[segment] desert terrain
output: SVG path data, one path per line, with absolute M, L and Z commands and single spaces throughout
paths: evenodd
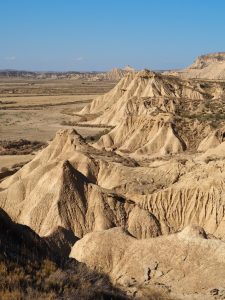
M 14 257 L 23 257 L 23 265 L 30 258 L 31 270 L 38 263 L 37 269 L 42 269 L 42 275 L 36 271 L 33 284 L 37 292 L 48 297 L 51 292 L 53 298 L 77 296 L 83 289 L 93 287 L 86 299 L 100 299 L 108 294 L 113 299 L 165 299 L 208 300 L 225 299 L 225 203 L 224 198 L 225 174 L 225 78 L 221 70 L 219 78 L 215 64 L 220 63 L 220 69 L 225 69 L 225 55 L 216 53 L 200 57 L 194 65 L 194 69 L 201 69 L 198 77 L 191 67 L 179 72 L 155 72 L 148 70 L 126 72 L 119 81 L 91 81 L 60 79 L 29 80 L 11 78 L 1 82 L 1 150 L 2 176 L 0 184 L 0 225 L 4 228 L 1 240 L 6 241 L 8 233 L 10 243 L 4 246 L 6 254 L 2 263 L 2 269 L 11 264 L 18 264 Z M 13 234 L 18 240 L 21 234 L 24 251 L 14 245 Z M 21 290 L 25 295 L 32 295 L 28 280 Z M 33 256 L 27 246 L 30 242 L 38 246 Z M 13 296 L 19 284 L 13 289 L 7 280 Z M 60 284 L 60 277 L 71 285 Z M 22 276 L 28 276 L 30 272 L 27 267 Z M 56 287 L 55 291 L 51 284 L 55 277 Z M 12 275 L 8 270 L 6 279 Z M 71 282 L 78 282 L 75 288 Z M 86 278 L 82 273 L 89 274 Z
M 1 148 L 3 142 L 10 142 L 22 140 L 27 140 L 33 142 L 39 142 L 46 143 L 53 138 L 56 132 L 61 128 L 71 128 L 70 123 L 74 124 L 78 119 L 71 111 L 80 111 L 85 105 L 89 103 L 97 96 L 106 92 L 114 86 L 116 82 L 110 81 L 101 82 L 91 81 L 56 79 L 34 79 L 19 77 L 1 77 L 0 84 L 0 120 L 0 166 L 9 168 L 18 163 L 30 160 L 37 149 L 30 147 L 29 151 L 26 151 L 25 155 L 16 155 L 19 149 L 15 149 L 13 156 L 6 155 L 11 153 L 8 148 L 8 153 Z M 76 127 L 79 133 L 85 136 L 92 136 L 97 134 L 104 130 L 104 128 L 92 127 Z

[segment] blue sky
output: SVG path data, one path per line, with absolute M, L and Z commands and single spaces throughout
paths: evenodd
M 33 70 L 107 70 L 113 67 L 122 67 L 129 64 L 138 69 L 146 68 L 155 69 L 163 69 L 180 68 L 190 64 L 197 55 L 212 52 L 225 51 L 225 0 L 220 0 L 0 0 L 0 69 L 7 68 Z

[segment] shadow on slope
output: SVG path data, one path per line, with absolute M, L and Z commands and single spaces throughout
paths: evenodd
M 52 234 L 50 238 L 40 238 L 36 233 L 26 226 L 14 223 L 2 209 L 0 209 L 0 299 L 68 299 L 127 299 L 119 290 L 114 288 L 107 276 L 90 270 L 83 264 L 78 262 L 74 259 L 71 259 L 61 256 L 60 247 L 63 243 L 62 240 L 65 235 L 71 243 L 77 239 L 71 234 L 60 229 L 56 234 Z M 56 245 L 55 250 L 51 250 L 53 245 Z M 58 243 L 59 236 L 61 239 Z

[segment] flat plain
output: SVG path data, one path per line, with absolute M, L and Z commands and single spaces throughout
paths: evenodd
M 95 97 L 104 93 L 111 89 L 115 84 L 115 82 L 102 82 L 75 80 L 45 79 L 40 80 L 16 78 L 1 78 L 0 83 L 0 141 L 15 141 L 22 140 L 47 142 L 53 138 L 58 130 L 62 128 L 69 128 L 72 126 L 64 124 L 74 124 L 77 119 L 76 112 L 78 112 L 86 105 L 92 101 Z M 26 155 L 15 155 L 11 156 L 0 155 L 0 167 L 10 167 L 10 160 L 13 164 L 28 160 L 32 157 L 32 152 Z M 92 127 L 76 127 L 77 132 L 85 136 L 92 136 L 104 130 L 104 128 Z

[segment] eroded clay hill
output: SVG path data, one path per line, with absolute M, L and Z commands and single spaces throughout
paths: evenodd
M 130 233 L 138 238 L 151 237 L 175 232 L 192 223 L 202 226 L 207 232 L 221 239 L 225 239 L 224 220 L 223 189 L 225 176 L 224 167 L 224 143 L 198 156 L 166 158 L 149 160 L 136 161 L 128 157 L 122 157 L 115 153 L 98 150 L 87 144 L 74 130 L 59 132 L 49 146 L 37 155 L 35 159 L 26 165 L 18 172 L 1 183 L 0 200 L 0 205 L 15 221 L 29 226 L 42 236 L 49 235 L 59 227 L 72 231 L 74 235 L 80 238 L 91 231 L 108 229 L 117 226 L 127 228 Z
M 144 219 L 138 221 L 138 215 L 140 210 L 133 202 L 120 194 L 115 192 L 111 185 L 118 184 L 107 176 L 108 169 L 112 171 L 113 167 L 118 173 L 122 172 L 123 168 L 134 168 L 137 164 L 131 159 L 126 159 L 116 155 L 109 155 L 86 144 L 82 137 L 73 131 L 62 131 L 58 133 L 52 143 L 44 150 L 31 162 L 24 167 L 13 176 L 1 183 L 0 200 L 0 205 L 15 221 L 29 226 L 42 236 L 47 236 L 51 234 L 59 227 L 72 231 L 74 235 L 80 238 L 90 231 L 99 230 L 104 230 L 115 226 L 130 227 L 130 231 L 139 237 L 150 236 L 156 236 L 161 234 L 160 226 L 155 217 L 148 212 L 143 210 L 142 214 Z M 144 225 L 140 228 L 135 224 Z
M 81 111 L 81 115 L 88 115 L 91 120 L 87 123 L 96 124 L 106 124 L 116 127 L 106 135 L 102 136 L 94 146 L 99 149 L 115 150 L 119 153 L 128 153 L 133 155 L 133 157 L 144 156 L 172 154 L 182 152 L 186 150 L 191 151 L 204 150 L 223 141 L 224 121 L 224 89 L 222 84 L 198 82 L 184 80 L 171 76 L 162 75 L 145 70 L 136 74 L 130 74 L 122 79 L 115 88 L 103 96 L 98 97 Z
M 90 104 L 85 107 L 81 112 L 81 114 L 101 114 L 101 117 L 95 121 L 98 122 L 107 122 L 113 125 L 115 125 L 125 113 L 129 113 L 129 111 L 124 111 L 130 98 L 143 98 L 168 97 L 175 98 L 186 97 L 192 99 L 202 99 L 202 91 L 199 85 L 192 83 L 192 87 L 188 82 L 186 83 L 176 78 L 158 74 L 147 70 L 136 73 L 131 73 L 126 76 L 109 92 L 104 95 L 97 98 Z M 123 108 L 119 115 L 113 116 L 113 113 L 118 112 Z M 171 107 L 169 111 L 173 111 L 173 107 Z
M 117 81 L 121 80 L 124 76 L 130 73 L 134 73 L 135 71 L 135 69 L 129 66 L 126 66 L 126 67 L 122 69 L 120 68 L 114 68 L 108 72 L 102 74 L 102 78 L 100 75 L 99 78 L 100 80 L 104 80 Z
M 172 76 L 162 75 L 145 70 L 136 74 L 129 73 L 108 93 L 97 98 L 80 112 L 81 117 L 87 116 L 93 126 L 100 125 L 109 125 L 113 128 L 94 143 L 89 143 L 73 129 L 59 131 L 53 141 L 30 162 L 13 175 L 0 183 L 0 205 L 15 222 L 28 226 L 40 236 L 50 240 L 60 240 L 60 249 L 66 249 L 65 253 L 69 252 L 71 245 L 71 236 L 76 242 L 70 255 L 92 268 L 107 273 L 116 285 L 134 297 L 146 299 L 152 290 L 157 290 L 174 299 L 219 299 L 225 296 L 224 264 L 225 252 L 225 205 L 224 200 L 225 166 L 225 134 L 224 89 L 222 83 L 186 80 Z
M 177 72 L 170 72 L 171 74 L 175 74 L 180 76 L 183 78 L 192 78 L 212 80 L 225 80 L 225 52 L 219 52 L 217 53 L 212 53 L 204 55 L 199 56 L 192 65 L 185 69 L 181 70 Z

